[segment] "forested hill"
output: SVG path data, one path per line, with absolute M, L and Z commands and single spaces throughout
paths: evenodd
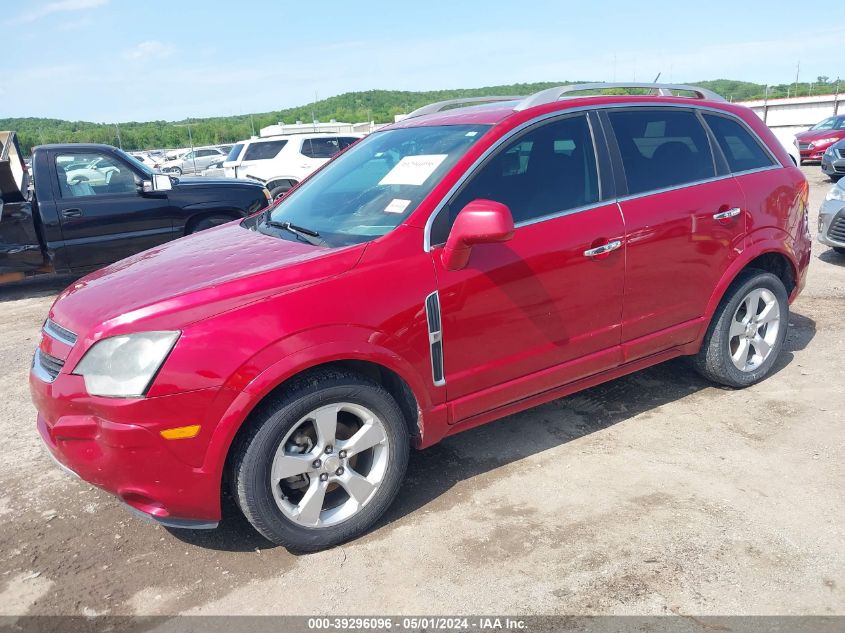
M 378 123 L 392 122 L 395 114 L 403 113 L 431 102 L 459 97 L 501 94 L 510 95 L 526 95 L 550 87 L 570 82 L 543 82 L 539 83 L 493 86 L 480 88 L 418 92 L 385 90 L 346 93 L 302 106 L 269 112 L 171 122 L 166 121 L 98 123 L 39 118 L 0 118 L 0 130 L 17 130 L 24 153 L 29 155 L 31 146 L 44 143 L 91 142 L 121 145 L 128 150 L 180 147 L 189 145 L 188 125 L 195 145 L 219 144 L 247 138 L 262 127 L 279 122 L 312 121 L 312 116 L 321 121 L 337 120 L 347 122 L 374 121 Z M 689 82 L 713 90 L 734 101 L 764 97 L 765 86 L 748 82 L 728 80 Z M 799 95 L 832 93 L 836 87 L 821 76 L 815 84 L 798 84 Z M 770 87 L 770 97 L 786 96 L 788 89 L 794 91 L 795 85 L 784 85 Z

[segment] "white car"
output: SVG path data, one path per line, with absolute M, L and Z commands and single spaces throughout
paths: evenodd
M 119 172 L 119 168 L 109 158 L 103 157 L 99 157 L 94 160 L 89 162 L 73 162 L 63 167 L 66 175 L 66 180 L 69 185 L 74 185 L 86 183 L 92 186 L 103 186 L 109 183 L 112 173 Z
M 364 135 L 351 133 L 308 133 L 257 138 L 241 141 L 234 145 L 223 165 L 225 176 L 233 178 L 243 178 L 255 180 L 264 184 L 273 198 L 277 198 L 329 160 L 334 155 L 360 139 Z
M 148 167 L 155 170 L 159 169 L 161 165 L 160 162 L 153 158 L 149 153 L 143 152 L 134 152 L 129 154 L 129 155 Z
M 199 173 L 212 163 L 226 158 L 226 153 L 219 148 L 214 147 L 210 148 L 201 148 L 189 151 L 177 159 L 165 161 L 161 166 L 161 172 L 168 173 L 177 176 L 184 174 L 195 173 Z

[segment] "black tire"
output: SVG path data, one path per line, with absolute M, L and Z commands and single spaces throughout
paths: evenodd
M 201 219 L 191 225 L 185 234 L 192 234 L 215 227 L 219 225 L 224 224 L 233 220 L 232 216 L 210 216 Z
M 783 283 L 778 277 L 770 273 L 754 269 L 749 269 L 741 273 L 728 289 L 714 314 L 700 350 L 693 358 L 693 363 L 698 372 L 707 379 L 719 384 L 736 388 L 743 388 L 757 383 L 768 375 L 780 354 L 787 331 L 789 319 L 788 295 Z M 751 371 L 744 371 L 735 366 L 729 354 L 729 332 L 733 317 L 745 297 L 756 288 L 769 289 L 774 295 L 780 307 L 780 325 L 777 337 L 768 356 L 757 368 Z
M 840 175 L 829 175 L 829 180 L 834 183 L 836 183 L 843 177 Z
M 270 191 L 271 200 L 275 200 L 280 197 L 284 194 L 288 192 L 294 185 L 288 182 L 284 184 L 280 184 L 274 187 Z
M 297 379 L 282 394 L 270 398 L 253 413 L 248 427 L 234 446 L 230 462 L 233 495 L 243 514 L 259 533 L 272 542 L 298 552 L 311 552 L 331 547 L 361 535 L 373 525 L 391 504 L 397 495 L 407 467 L 409 448 L 409 436 L 401 409 L 387 390 L 363 376 L 345 370 L 323 369 L 308 373 Z M 334 525 L 313 528 L 300 525 L 285 516 L 276 503 L 270 485 L 270 474 L 273 458 L 280 444 L 294 426 L 305 416 L 319 407 L 338 402 L 349 402 L 366 407 L 379 417 L 385 430 L 389 448 L 388 463 L 381 484 L 367 504 L 348 519 Z
M 835 252 L 841 255 L 845 255 L 845 247 L 832 247 Z

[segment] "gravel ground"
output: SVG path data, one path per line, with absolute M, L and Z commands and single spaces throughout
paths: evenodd
M 684 360 L 673 361 L 465 433 L 412 456 L 408 479 L 396 504 L 374 530 L 355 542 L 318 554 L 296 556 L 263 540 L 231 509 L 217 532 L 171 532 L 131 516 L 113 497 L 57 471 L 41 448 L 27 386 L 27 369 L 49 304 L 70 279 L 43 279 L 0 289 L 0 557 L 0 614 L 158 614 L 191 613 L 316 614 L 493 613 L 556 614 L 845 614 L 845 469 L 843 460 L 845 259 L 816 243 L 807 289 L 793 307 L 787 344 L 775 375 L 744 392 L 715 388 L 695 375 Z M 817 167 L 808 167 L 813 218 L 829 185 Z

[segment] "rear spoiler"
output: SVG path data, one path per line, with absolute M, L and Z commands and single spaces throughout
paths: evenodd
M 16 133 L 12 131 L 0 131 L 0 199 L 4 202 L 17 202 L 25 200 L 25 193 L 29 184 L 29 178 L 17 138 Z

